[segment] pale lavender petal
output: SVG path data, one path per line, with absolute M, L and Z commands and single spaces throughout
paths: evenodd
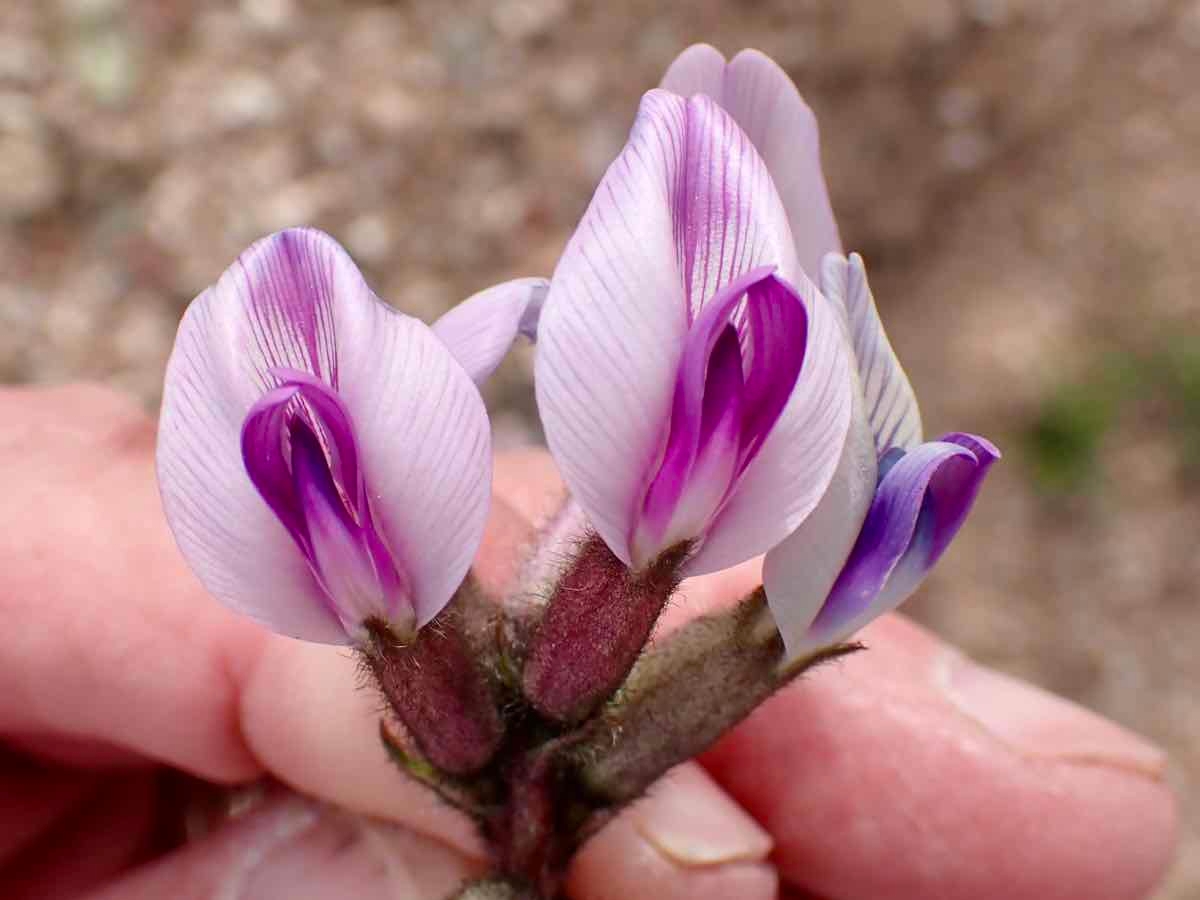
M 378 539 L 371 520 L 361 520 L 351 514 L 329 468 L 321 440 L 301 419 L 290 430 L 292 474 L 296 496 L 304 512 L 305 534 L 304 549 L 314 571 L 346 633 L 362 641 L 366 633 L 363 623 L 372 618 L 385 618 L 401 634 L 410 633 L 415 623 L 415 612 L 410 604 L 411 589 L 402 574 L 396 570 L 393 559 Z
M 659 467 L 647 490 L 639 530 L 642 535 L 643 552 L 633 554 L 638 565 L 651 560 L 643 554 L 657 552 L 670 546 L 653 539 L 654 546 L 645 546 L 651 534 L 661 535 L 691 478 L 691 471 L 704 437 L 704 415 L 715 399 L 708 387 L 715 359 L 719 370 L 723 362 L 737 366 L 736 397 L 740 404 L 742 389 L 742 361 L 737 330 L 732 323 L 732 315 L 751 287 L 771 277 L 771 267 L 760 267 L 727 284 L 704 307 L 699 318 L 688 331 L 673 395 L 668 434 Z M 735 354 L 726 353 L 715 358 L 717 343 L 731 331 Z M 727 377 L 718 377 L 718 395 L 735 384 Z M 735 435 L 733 463 L 737 464 L 738 446 Z M 719 486 L 719 497 L 725 494 L 727 483 Z M 698 531 L 684 537 L 695 537 Z
M 687 360 L 693 348 L 685 349 L 685 362 L 677 388 L 671 423 L 671 431 L 662 465 L 650 486 L 633 540 L 635 565 L 651 562 L 662 550 L 703 533 L 727 493 L 738 467 L 743 410 L 743 366 L 737 330 L 727 322 L 708 350 L 700 378 L 703 383 L 690 388 Z
M 687 48 L 671 63 L 660 84 L 661 88 L 686 98 L 699 94 L 708 95 L 719 102 L 722 98 L 724 73 L 727 63 L 722 53 L 710 44 L 696 44 Z
M 717 571 L 768 551 L 800 526 L 817 505 L 829 485 L 841 457 L 850 426 L 854 389 L 851 354 L 837 313 L 801 272 L 793 285 L 807 312 L 806 344 L 794 350 L 804 361 L 795 387 L 754 459 L 748 464 L 736 488 L 685 571 L 688 575 Z
M 556 269 L 540 324 L 536 376 L 537 399 L 547 441 L 568 486 L 605 542 L 627 564 L 633 559 L 630 541 L 649 482 L 662 460 L 677 374 L 690 322 L 723 285 L 762 265 L 774 266 L 785 280 L 797 269 L 785 215 L 761 160 L 734 124 L 708 99 L 687 100 L 656 90 L 645 96 L 626 148 L 608 170 Z
M 912 449 L 921 443 L 923 432 L 919 408 L 914 391 L 887 337 L 868 283 L 862 258 L 856 253 L 847 258 L 837 254 L 827 255 L 822 262 L 821 283 L 823 293 L 843 309 L 854 350 L 868 416 L 875 438 L 878 454 L 882 456 L 890 448 Z
M 684 52 L 667 71 L 661 87 L 686 97 L 701 93 L 711 97 L 727 110 L 753 143 L 766 164 L 787 213 L 800 265 L 815 279 L 822 257 L 829 252 L 840 251 L 840 241 L 821 166 L 818 128 L 815 117 L 786 73 L 773 61 L 757 50 L 743 50 L 726 65 L 720 53 L 707 45 L 695 45 Z
M 346 253 L 328 236 L 309 228 L 279 233 L 256 243 L 186 312 L 166 375 L 157 464 L 166 513 L 184 554 L 208 589 L 226 604 L 261 620 L 276 631 L 316 641 L 343 643 L 350 638 L 329 608 L 305 557 L 278 516 L 260 496 L 243 465 L 240 434 L 248 412 L 285 379 L 309 403 L 326 403 L 310 385 L 322 384 L 341 401 L 354 430 L 356 460 L 351 463 L 335 428 L 321 438 L 340 477 L 365 485 L 368 492 L 350 502 L 370 503 L 390 555 L 402 565 L 423 622 L 432 617 L 461 581 L 481 538 L 490 496 L 489 426 L 480 396 L 464 370 L 426 326 L 385 306 L 375 297 Z
M 185 313 L 167 369 L 158 435 L 157 467 L 165 514 L 183 554 L 210 593 L 236 611 L 251 616 L 278 633 L 318 642 L 345 643 L 349 639 L 285 526 L 258 493 L 243 467 L 240 439 L 243 420 L 256 395 L 242 384 L 241 362 L 234 353 L 239 309 L 212 289 L 201 295 Z
M 771 610 L 792 659 L 799 654 L 810 626 L 829 594 L 855 544 L 875 495 L 878 478 L 874 440 L 865 416 L 861 394 L 856 390 L 850 428 L 838 466 L 828 488 L 815 509 L 794 532 L 766 554 L 763 570 L 763 583 Z
M 787 218 L 768 171 L 756 149 L 729 114 L 708 97 L 700 95 L 686 101 L 680 151 L 682 155 L 679 177 L 673 187 L 673 218 L 692 319 L 699 315 L 701 306 L 717 296 L 721 288 L 747 272 L 764 265 L 776 266 L 780 277 L 791 282 L 799 270 Z M 664 98 L 679 99 L 664 93 Z M 648 97 L 664 92 L 651 92 Z
M 302 543 L 303 520 L 294 498 L 285 429 L 288 418 L 297 415 L 305 419 L 326 448 L 337 480 L 347 492 L 347 502 L 361 512 L 365 500 L 356 444 L 350 416 L 338 394 L 314 376 L 295 370 L 280 368 L 270 370 L 281 386 L 265 394 L 248 412 L 242 428 L 242 453 L 248 474 L 265 500 L 297 541 Z
M 342 380 L 340 392 L 352 416 L 357 436 L 364 482 L 385 543 L 412 587 L 418 627 L 430 621 L 450 599 L 468 571 L 481 541 L 490 505 L 492 464 L 489 421 L 478 388 L 429 327 L 378 302 L 338 308 Z
M 753 461 L 786 407 L 804 365 L 808 323 L 804 301 L 790 285 L 775 276 L 754 285 L 747 294 L 743 339 L 747 368 L 743 430 L 743 445 L 739 461 L 739 475 Z
M 269 392 L 249 410 L 243 423 L 241 441 L 243 461 L 248 476 L 266 503 L 276 515 L 297 544 L 304 552 L 309 549 L 308 538 L 303 509 L 296 496 L 290 459 L 290 449 L 285 440 L 287 424 L 297 400 L 299 389 L 293 385 L 286 385 Z
M 995 447 L 984 439 L 969 435 L 951 434 L 938 441 L 923 444 L 906 453 L 897 449 L 890 452 L 875 496 L 858 539 L 838 579 L 802 641 L 806 647 L 816 647 L 843 640 L 871 620 L 901 604 L 917 588 L 963 524 L 991 465 L 1000 457 Z
M 544 278 L 522 278 L 497 285 L 475 294 L 458 304 L 438 319 L 432 326 L 434 332 L 447 346 L 479 386 L 493 373 L 520 334 L 534 341 L 541 309 L 550 283 Z

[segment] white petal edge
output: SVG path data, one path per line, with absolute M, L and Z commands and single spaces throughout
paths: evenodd
M 685 567 L 688 576 L 721 570 L 769 550 L 797 529 L 817 507 L 832 481 L 848 439 L 854 402 L 854 383 L 851 354 L 838 313 L 801 272 L 794 285 L 808 309 L 809 325 L 805 362 L 791 397 L 759 453 L 747 469 L 705 541 Z
M 668 68 L 660 83 L 661 88 L 686 98 L 699 94 L 708 96 L 721 103 L 723 90 L 722 83 L 727 62 L 723 54 L 712 45 L 701 43 L 690 46 L 678 55 Z
M 185 312 L 167 368 L 158 431 L 157 458 L 158 479 L 166 517 L 180 550 L 206 589 L 225 605 L 282 634 L 314 642 L 344 644 L 349 640 L 289 534 L 259 495 L 245 471 L 241 453 L 240 430 L 253 396 L 236 349 L 243 336 L 236 303 L 234 277 L 227 272 L 217 286 L 201 294 Z
M 766 554 L 763 570 L 763 584 L 771 611 L 783 638 L 788 657 L 793 658 L 804 651 L 807 632 L 826 600 L 856 542 L 874 497 L 877 480 L 877 467 L 874 441 L 864 414 L 861 392 L 856 386 L 850 430 L 837 468 L 826 492 L 812 513 L 793 533 Z
M 923 430 L 918 403 L 910 382 L 888 339 L 871 292 L 861 256 L 855 252 L 847 258 L 837 254 L 829 254 L 821 261 L 821 291 L 843 310 L 854 351 L 865 403 L 865 410 L 873 432 L 879 457 L 893 446 L 909 450 L 922 443 Z
M 821 164 L 819 131 L 815 115 L 784 70 L 762 52 L 746 48 L 726 64 L 721 53 L 709 45 L 696 45 L 684 51 L 667 71 L 661 87 L 684 96 L 702 93 L 712 97 L 732 115 L 754 144 L 765 162 L 786 210 L 800 265 L 814 281 L 819 275 L 821 258 L 828 252 L 840 252 L 841 244 Z
M 490 506 L 492 469 L 490 424 L 480 393 L 468 374 L 429 327 L 376 301 L 372 303 L 338 306 L 340 390 L 356 429 L 365 481 L 390 549 L 412 583 L 418 628 L 429 622 L 452 596 L 465 577 L 481 542 Z M 357 275 L 357 269 L 340 273 L 348 283 Z
M 499 284 L 474 294 L 445 313 L 432 326 L 433 330 L 477 384 L 482 385 L 493 373 L 519 335 L 523 334 L 531 340 L 535 339 L 539 314 L 549 286 L 548 280 L 543 278 L 521 278 Z
M 646 468 L 653 463 L 667 418 L 687 321 L 686 293 L 676 257 L 670 193 L 678 172 L 678 140 L 669 133 L 683 130 L 683 102 L 667 103 L 660 98 L 646 98 L 625 148 L 608 169 L 556 268 L 539 324 L 534 387 L 548 446 L 568 487 L 595 529 L 617 557 L 631 564 L 630 532 Z

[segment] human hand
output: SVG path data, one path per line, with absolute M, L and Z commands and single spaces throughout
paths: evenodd
M 179 558 L 162 518 L 153 473 L 153 425 L 130 401 L 93 387 L 0 391 L 0 604 L 6 628 L 0 655 L 0 895 L 7 898 L 229 900 L 397 897 L 440 900 L 484 863 L 468 824 L 389 765 L 377 740 L 378 702 L 356 676 L 355 661 L 346 651 L 272 636 L 209 599 Z M 1169 859 L 1176 827 L 1173 799 L 1161 780 L 1162 754 L 1126 732 L 1054 697 L 970 665 L 926 632 L 894 616 L 863 632 L 869 651 L 818 671 L 773 699 L 696 763 L 680 767 L 591 841 L 575 860 L 569 889 L 575 900 L 819 897 L 829 900 L 1130 900 L 1147 896 Z M 529 452 L 497 460 L 495 510 L 477 567 L 483 582 L 501 590 L 514 576 L 518 551 L 562 494 L 546 456 Z M 685 585 L 675 620 L 747 592 L 757 575 L 750 565 Z M 180 844 L 185 825 L 208 821 L 206 836 Z M 203 815 L 232 795 L 240 816 Z

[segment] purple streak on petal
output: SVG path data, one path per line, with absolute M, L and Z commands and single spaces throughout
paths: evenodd
M 725 324 L 709 355 L 699 401 L 701 408 L 698 418 L 691 409 L 672 419 L 671 434 L 662 465 L 649 488 L 636 531 L 631 537 L 637 560 L 648 561 L 676 542 L 698 537 L 718 508 L 737 472 L 742 426 L 743 366 L 737 331 L 732 324 Z
M 714 362 L 720 367 L 735 363 L 739 369 L 736 383 L 719 372 L 714 384 L 719 386 L 717 402 L 730 402 L 728 390 L 742 391 L 741 357 L 737 334 L 730 321 L 736 307 L 756 283 L 772 277 L 771 267 L 760 267 L 731 282 L 704 306 L 700 316 L 688 333 L 676 380 L 666 441 L 661 460 L 646 491 L 641 510 L 633 518 L 635 525 L 630 537 L 642 552 L 654 555 L 667 547 L 657 540 L 665 532 L 683 493 L 688 488 L 692 470 L 703 441 L 706 408 L 714 402 L 708 393 Z M 736 355 L 714 353 L 723 335 L 730 335 Z M 709 420 L 714 423 L 713 410 L 709 408 Z M 699 537 L 698 533 L 682 536 L 686 538 Z M 649 558 L 639 558 L 638 562 L 648 562 Z
M 296 499 L 303 512 L 308 541 L 306 556 L 334 611 L 350 635 L 360 636 L 364 622 L 371 617 L 383 617 L 403 632 L 413 628 L 415 617 L 409 587 L 397 568 L 394 560 L 379 538 L 373 522 L 360 520 L 346 503 L 343 489 L 335 482 L 324 447 L 314 431 L 302 417 L 294 417 L 289 424 L 293 486 Z
M 328 458 L 338 490 L 344 491 L 344 501 L 362 521 L 367 518 L 365 487 L 362 480 L 354 434 L 349 414 L 338 394 L 314 376 L 297 370 L 274 368 L 269 374 L 280 382 L 280 386 L 267 394 L 250 409 L 242 429 L 242 452 L 247 471 L 259 492 L 302 548 L 304 531 L 295 504 L 287 462 L 289 426 L 293 418 L 303 418 L 315 434 Z
M 787 223 L 766 170 L 747 136 L 711 98 L 698 96 L 687 102 L 684 124 L 682 164 L 672 199 L 672 212 L 688 298 L 689 315 L 694 319 L 701 315 L 700 309 L 718 296 L 722 286 L 764 263 L 780 266 L 785 277 L 792 277 L 794 262 Z
M 728 418 L 728 410 L 741 406 L 745 385 L 742 354 L 737 329 L 730 323 L 721 330 L 710 355 L 705 378 L 698 447 L 705 448 L 718 432 L 725 430 L 721 423 Z M 739 408 L 737 419 L 739 427 L 734 433 L 735 437 L 734 447 L 736 451 L 740 443 L 742 415 Z
M 250 409 L 243 425 L 241 439 L 242 455 L 247 474 L 261 496 L 305 554 L 309 554 L 308 536 L 303 514 L 294 492 L 288 448 L 284 443 L 288 433 L 287 424 L 293 414 L 288 410 L 295 405 L 298 389 L 294 386 L 284 386 L 272 390 Z
M 801 298 L 768 267 L 759 267 L 734 280 L 703 306 L 700 316 L 689 332 L 676 383 L 668 436 L 659 466 L 649 486 L 630 539 L 635 548 L 634 559 L 641 564 L 679 540 L 702 538 L 740 477 L 758 453 L 793 392 L 803 364 L 807 317 Z
M 258 242 L 238 259 L 237 268 L 240 292 L 245 299 L 248 325 L 261 362 L 260 377 L 267 384 L 270 369 L 279 367 L 308 371 L 336 388 L 339 382 L 334 304 L 335 260 L 330 251 L 331 239 L 317 230 L 297 228 L 279 232 Z
M 760 157 L 730 118 L 708 97 L 687 100 L 660 90 L 646 94 L 626 147 L 607 172 L 556 269 L 539 327 L 535 385 L 547 442 L 569 487 L 606 543 L 621 560 L 632 565 L 631 536 L 637 531 L 647 491 L 663 462 L 675 407 L 675 391 L 692 330 L 728 284 L 758 267 L 772 266 L 788 281 L 799 271 L 786 215 Z M 807 499 L 808 485 L 775 491 L 773 523 L 766 528 L 783 532 Z M 694 380 L 703 381 L 705 352 Z M 726 314 L 716 317 L 721 327 L 730 319 Z M 684 429 L 694 435 L 698 419 Z
M 822 500 L 838 467 L 849 431 L 854 394 L 850 354 L 843 327 L 831 305 L 801 271 L 796 281 L 786 279 L 803 301 L 807 319 L 803 366 L 782 412 L 738 481 L 704 541 L 685 565 L 685 576 L 704 574 L 728 567 L 770 550 L 799 528 Z
M 748 339 L 750 362 L 746 384 L 742 455 L 738 467 L 739 475 L 755 457 L 786 405 L 794 389 L 803 366 L 807 341 L 808 317 L 801 298 L 787 282 L 776 276 L 756 283 L 749 291 L 745 332 Z
M 917 588 L 964 522 L 989 468 L 999 455 L 994 446 L 982 438 L 953 433 L 940 441 L 925 443 L 904 454 L 890 454 L 874 500 L 853 550 L 810 629 L 810 645 L 843 639 L 870 620 L 900 604 Z
M 413 617 L 410 588 L 377 529 L 360 474 L 357 447 L 350 418 L 340 398 L 330 388 L 306 373 L 276 368 L 271 374 L 285 381 L 251 408 L 242 429 L 242 452 L 247 473 L 262 497 L 288 531 L 313 571 L 329 606 L 350 634 L 356 634 L 367 616 L 376 615 L 409 626 Z
M 295 388 L 299 402 L 296 412 L 301 415 L 315 434 L 328 458 L 337 485 L 344 493 L 344 500 L 362 519 L 365 514 L 365 487 L 359 461 L 359 453 L 350 414 L 341 396 L 318 378 L 302 371 L 275 367 L 269 374 L 279 380 L 281 387 Z
M 823 254 L 840 250 L 840 243 L 821 167 L 817 120 L 786 73 L 775 62 L 756 50 L 743 50 L 727 63 L 717 49 L 703 44 L 688 48 L 670 65 L 660 87 L 687 98 L 702 94 L 712 98 L 734 118 L 764 160 L 787 213 L 800 265 L 815 280 Z

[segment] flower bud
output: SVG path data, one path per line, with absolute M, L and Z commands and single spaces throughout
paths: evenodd
M 585 717 L 619 687 L 642 650 L 666 602 L 678 584 L 680 568 L 687 556 L 688 546 L 681 543 L 663 553 L 641 572 L 632 573 L 596 534 L 585 539 L 571 564 L 558 582 L 532 638 L 523 671 L 523 690 L 530 703 L 543 715 L 562 722 L 575 722 Z
M 362 651 L 365 662 L 385 697 L 426 760 L 437 769 L 452 775 L 467 775 L 479 771 L 491 761 L 503 736 L 504 728 L 492 687 L 467 639 L 462 620 L 462 602 L 457 599 L 408 643 L 401 641 L 387 624 L 374 618 L 365 623 L 369 638 Z

